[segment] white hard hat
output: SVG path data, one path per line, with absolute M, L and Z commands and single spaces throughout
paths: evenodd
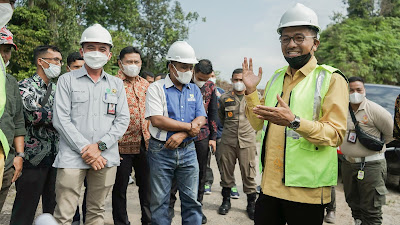
M 296 5 L 288 10 L 282 15 L 279 26 L 277 30 L 280 35 L 281 33 L 283 28 L 287 27 L 302 26 L 310 26 L 315 28 L 317 32 L 320 32 L 320 28 L 318 24 L 318 18 L 316 13 L 311 9 L 303 5 L 304 4 L 297 3 Z
M 95 24 L 85 29 L 81 37 L 80 44 L 87 42 L 93 42 L 109 44 L 109 45 L 113 46 L 112 38 L 110 34 L 107 29 L 106 29 L 102 26 L 99 24 Z
M 194 49 L 186 42 L 184 41 L 175 41 L 170 47 L 167 54 L 166 59 L 170 61 L 175 61 L 183 63 L 191 64 L 195 64 L 198 63 L 198 62 L 196 58 Z

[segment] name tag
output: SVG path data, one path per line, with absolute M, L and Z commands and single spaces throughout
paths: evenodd
M 354 130 L 350 130 L 349 133 L 347 141 L 354 144 L 356 143 L 357 137 L 356 132 Z
M 111 115 L 115 115 L 116 113 L 116 104 L 110 103 L 108 103 L 107 106 L 107 114 Z

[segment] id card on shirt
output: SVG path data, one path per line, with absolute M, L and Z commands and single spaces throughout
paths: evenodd
M 111 115 L 115 115 L 116 113 L 116 104 L 110 103 L 108 103 L 107 106 L 107 114 Z
M 354 144 L 356 143 L 357 137 L 355 130 L 350 130 L 349 133 L 347 141 Z

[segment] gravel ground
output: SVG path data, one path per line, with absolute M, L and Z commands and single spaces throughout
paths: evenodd
M 214 157 L 212 159 L 212 167 L 214 172 L 215 180 L 211 195 L 205 195 L 203 209 L 205 214 L 208 218 L 208 224 L 213 225 L 233 224 L 250 225 L 254 223 L 247 216 L 245 209 L 247 204 L 246 195 L 241 191 L 243 190 L 240 175 L 239 167 L 236 165 L 235 175 L 240 195 L 240 199 L 231 199 L 232 207 L 228 215 L 223 216 L 218 214 L 217 211 L 222 201 L 222 198 L 220 193 L 221 189 L 219 182 L 220 178 Z M 399 184 L 399 177 L 389 176 L 389 193 L 387 196 L 387 205 L 383 207 L 383 225 L 400 225 L 400 192 L 398 188 L 395 184 Z M 350 225 L 354 224 L 351 215 L 350 209 L 345 201 L 344 196 L 343 187 L 339 178 L 339 183 L 336 189 L 337 206 L 336 219 L 336 224 L 343 225 Z M 137 191 L 138 189 L 134 183 L 128 187 L 128 211 L 131 224 L 140 224 L 140 209 Z M 14 197 L 15 197 L 15 187 L 12 186 L 0 216 L 0 225 L 6 224 L 8 225 Z M 113 225 L 112 215 L 111 197 L 111 192 L 106 201 L 105 225 Z M 172 222 L 173 225 L 181 225 L 180 208 L 180 203 L 178 199 L 175 208 L 175 216 Z M 261 178 L 259 174 L 257 177 L 257 181 L 259 184 Z M 41 207 L 39 206 L 37 214 L 41 213 Z

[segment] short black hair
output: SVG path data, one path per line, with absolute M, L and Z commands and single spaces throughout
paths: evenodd
M 348 82 L 350 83 L 358 81 L 362 82 L 364 85 L 364 79 L 360 77 L 353 76 L 353 77 L 348 78 Z
M 194 70 L 197 74 L 197 72 L 200 72 L 206 75 L 211 74 L 213 70 L 213 67 L 211 61 L 207 59 L 202 59 L 194 66 Z
M 153 77 L 154 78 L 155 77 L 153 73 L 147 70 L 144 70 L 142 73 L 142 77 L 146 79 L 147 76 Z
M 161 77 L 161 79 L 165 79 L 165 78 L 167 74 L 163 73 L 160 73 L 155 76 L 156 77 L 162 76 Z
M 69 54 L 67 58 L 67 65 L 69 66 L 74 62 L 78 60 L 84 60 L 80 53 L 78 52 L 74 52 L 70 54 Z
M 130 46 L 128 46 L 124 48 L 120 51 L 119 58 L 119 60 L 122 60 L 126 54 L 135 53 L 139 54 L 140 56 L 140 58 L 142 58 L 142 54 L 140 50 L 136 47 Z
M 232 74 L 232 78 L 234 74 L 236 74 L 243 73 L 243 69 L 242 68 L 238 68 L 234 70 Z
M 61 52 L 58 47 L 51 45 L 41 45 L 36 47 L 33 52 L 34 54 L 34 62 L 36 66 L 37 64 L 37 59 L 44 54 L 48 52 L 49 48 L 50 49 L 55 52 L 59 52 L 61 55 Z

